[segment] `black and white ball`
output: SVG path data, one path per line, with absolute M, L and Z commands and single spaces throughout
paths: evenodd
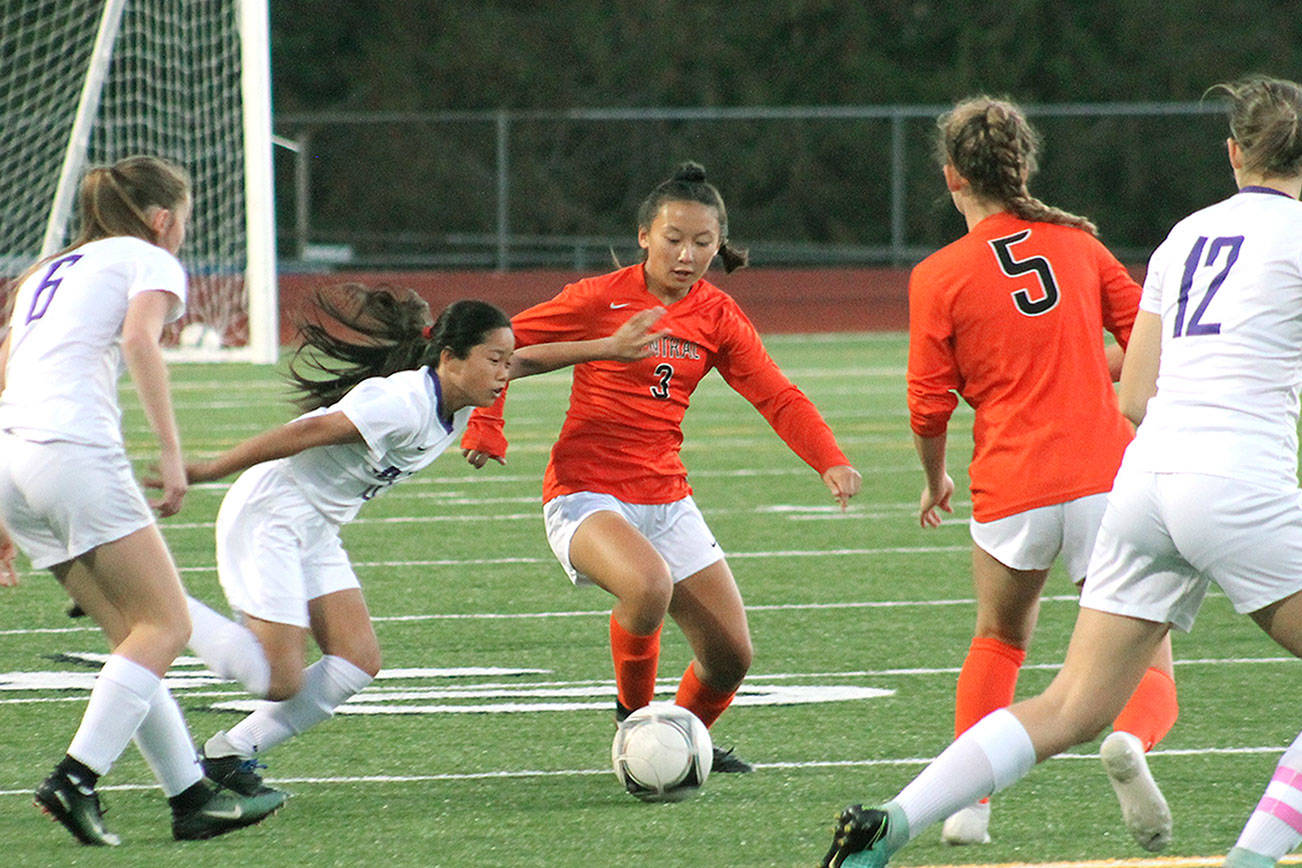
M 619 725 L 612 747 L 612 762 L 616 776 L 631 794 L 645 801 L 679 801 L 691 796 L 705 783 L 712 766 L 713 748 L 708 730 L 696 716 L 686 709 L 668 702 L 656 702 L 635 711 Z

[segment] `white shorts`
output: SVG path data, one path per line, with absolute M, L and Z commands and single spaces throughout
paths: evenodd
M 608 511 L 620 514 L 648 540 L 667 564 L 672 580 L 676 583 L 723 559 L 725 554 L 712 535 L 693 499 L 689 496 L 678 501 L 664 504 L 628 504 L 609 494 L 590 492 L 578 492 L 556 497 L 544 504 L 545 531 L 551 548 L 572 582 L 577 585 L 593 583 L 591 578 L 575 570 L 569 558 L 570 543 L 575 532 L 587 517 L 598 511 Z
M 1060 554 L 1069 578 L 1075 583 L 1084 579 L 1107 501 L 1107 495 L 1101 492 L 1061 503 L 1028 510 L 988 522 L 970 521 L 970 532 L 974 543 L 1004 565 L 1017 570 L 1048 570 Z
M 154 516 L 134 477 L 129 460 L 122 450 L 56 441 L 38 443 L 0 432 L 0 515 L 18 547 L 27 555 L 34 567 L 43 569 L 67 562 L 103 544 L 118 540 L 154 523 Z
M 1190 631 L 1210 581 L 1217 582 L 1240 614 L 1256 611 L 1302 589 L 1302 493 L 1295 487 L 1273 489 L 1227 478 L 1200 474 L 1123 472 L 1113 486 L 1082 596 L 1081 606 L 1157 622 L 1167 622 L 1184 631 Z
M 339 538 L 339 527 L 303 499 L 296 486 L 276 464 L 260 464 L 244 472 L 230 488 L 221 505 L 216 522 L 216 552 L 219 580 L 231 608 L 259 619 L 303 627 L 309 626 L 308 601 L 332 592 L 361 587 Z

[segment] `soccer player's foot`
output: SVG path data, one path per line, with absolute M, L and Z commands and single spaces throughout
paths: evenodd
M 120 838 L 106 829 L 103 822 L 103 811 L 94 787 L 73 778 L 64 772 L 56 770 L 39 785 L 34 794 L 35 805 L 67 828 L 77 840 L 86 845 L 115 846 L 120 845 Z
M 200 756 L 201 763 L 205 776 L 216 784 L 244 796 L 253 796 L 272 790 L 264 784 L 258 769 L 267 767 L 254 757 L 242 754 L 230 743 L 224 731 L 220 731 L 206 742 Z
M 883 868 L 892 852 L 886 850 L 886 839 L 889 829 L 889 817 L 885 810 L 855 804 L 847 807 L 838 816 L 832 844 L 820 863 L 820 868 Z
M 942 829 L 941 838 L 944 843 L 955 846 L 973 845 L 990 843 L 991 839 L 988 831 L 990 816 L 990 803 L 986 801 L 970 805 L 955 813 L 945 820 Z
M 734 754 L 732 748 L 725 750 L 717 746 L 713 746 L 713 760 L 711 769 L 712 773 L 748 773 L 753 771 L 752 765 Z
M 278 810 L 289 797 L 285 792 L 263 787 L 262 792 L 249 796 L 228 790 L 212 788 L 208 799 L 202 804 L 190 810 L 173 812 L 172 836 L 177 840 L 202 840 L 257 823 Z
M 1236 846 L 1230 850 L 1221 868 L 1275 868 L 1277 860 L 1271 857 L 1258 854 Z
M 1164 848 L 1171 841 L 1173 822 L 1167 803 L 1148 769 L 1142 742 L 1134 735 L 1121 731 L 1114 731 L 1100 745 L 1100 756 L 1107 775 L 1121 805 L 1124 823 L 1136 841 L 1144 849 L 1155 852 Z
M 70 603 L 66 610 L 67 617 L 74 619 L 84 617 L 86 613 L 80 605 L 74 601 L 75 602 Z

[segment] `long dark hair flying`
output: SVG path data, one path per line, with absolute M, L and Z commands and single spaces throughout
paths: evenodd
M 473 347 L 483 342 L 490 331 L 511 325 L 505 312 L 484 301 L 462 300 L 450 304 L 432 323 L 429 304 L 412 290 L 386 286 L 372 288 L 356 283 L 346 283 L 315 292 L 308 315 L 298 322 L 299 346 L 290 362 L 287 378 L 298 395 L 295 402 L 304 412 L 334 404 L 361 381 L 426 366 L 436 367 L 445 347 L 458 358 L 465 358 Z

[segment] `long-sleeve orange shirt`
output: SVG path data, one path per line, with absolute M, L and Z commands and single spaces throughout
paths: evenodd
M 974 518 L 981 522 L 1109 490 L 1133 430 L 1119 411 L 1101 337 L 1105 328 L 1125 347 L 1142 291 L 1120 263 L 1090 233 L 1061 225 L 1027 221 L 1005 212 L 987 217 L 967 234 L 916 265 L 909 280 L 910 340 L 907 382 L 911 427 L 925 438 L 943 433 L 960 394 L 975 410 L 974 449 L 970 474 Z
M 671 333 L 658 341 L 651 357 L 632 363 L 597 361 L 575 366 L 569 408 L 544 478 L 543 500 L 578 491 L 606 492 L 628 503 L 669 503 L 692 493 L 679 453 L 683 438 L 681 424 L 695 387 L 711 368 L 717 369 L 729 385 L 753 404 L 790 448 L 820 474 L 833 466 L 849 463 L 813 403 L 788 380 L 764 348 L 756 330 L 729 295 L 702 279 L 657 322 L 656 328 Z M 636 311 L 662 306 L 647 289 L 641 264 L 569 284 L 554 298 L 521 312 L 512 319 L 517 347 L 552 341 L 583 340 L 608 336 Z M 463 446 L 497 455 L 505 454 L 500 400 L 496 405 L 475 412 L 463 440 Z

